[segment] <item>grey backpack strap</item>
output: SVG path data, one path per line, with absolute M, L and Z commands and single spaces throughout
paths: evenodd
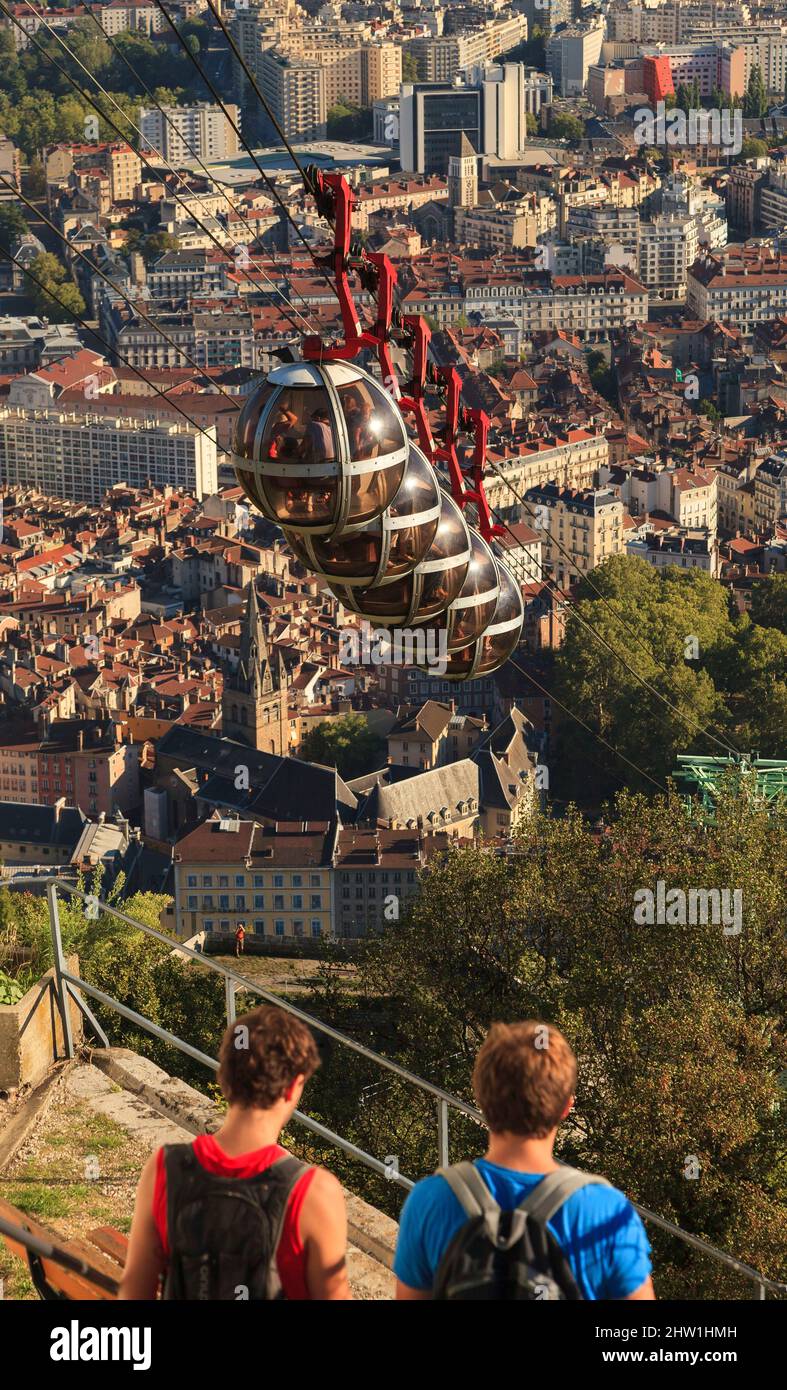
M 488 1218 L 500 1215 L 500 1207 L 492 1195 L 478 1170 L 472 1162 L 464 1161 L 451 1166 L 439 1169 L 436 1173 L 446 1181 L 469 1218 L 481 1215 Z
M 517 1208 L 518 1211 L 531 1216 L 539 1222 L 545 1225 L 573 1193 L 588 1185 L 595 1184 L 610 1186 L 612 1185 L 604 1178 L 564 1165 L 546 1175 Z
M 516 1219 L 516 1212 L 513 1217 L 514 1225 L 508 1237 L 501 1237 L 500 1231 L 501 1209 L 486 1184 L 481 1174 L 473 1163 L 466 1161 L 438 1170 L 438 1175 L 443 1177 L 462 1206 L 468 1218 L 482 1217 L 490 1239 L 497 1247 L 506 1248 L 512 1245 L 524 1228 L 525 1218 Z

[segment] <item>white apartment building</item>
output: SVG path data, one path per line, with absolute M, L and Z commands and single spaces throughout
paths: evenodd
M 95 7 L 105 33 L 110 36 L 130 31 L 150 35 L 167 29 L 166 21 L 159 8 L 149 0 L 109 0 L 109 3 Z
M 771 532 L 775 529 L 777 522 L 787 517 L 787 454 L 778 453 L 765 460 L 757 471 L 754 480 L 755 503 L 754 508 L 755 526 L 758 531 Z
M 705 254 L 689 269 L 687 283 L 687 310 L 696 318 L 734 324 L 747 337 L 751 335 L 757 323 L 774 318 L 787 311 L 787 257 L 764 248 L 745 249 L 730 247 L 721 252 Z
M 0 473 L 7 487 L 22 486 L 55 497 L 97 506 L 107 491 L 120 482 L 134 488 L 173 485 L 202 498 L 218 490 L 216 441 L 187 424 L 163 424 L 154 417 L 143 423 L 137 418 L 106 418 L 73 407 L 63 411 L 54 406 L 41 410 L 10 404 L 0 407 Z
M 671 301 L 685 299 L 688 270 L 696 259 L 699 251 L 699 227 L 696 218 L 668 214 L 656 217 L 653 221 L 640 223 L 639 235 L 638 268 L 641 281 L 655 297 Z
M 158 153 L 164 159 L 174 164 L 198 158 L 206 162 L 228 159 L 237 154 L 240 146 L 236 131 L 220 106 L 207 103 L 200 103 L 189 107 L 140 108 L 138 124 L 142 135 L 142 149 Z M 240 126 L 240 112 L 237 106 L 228 103 L 227 111 L 236 125 Z
M 527 39 L 528 25 L 525 15 L 517 14 L 509 17 L 490 19 L 467 32 L 445 35 L 420 37 L 407 41 L 404 48 L 417 62 L 419 80 L 432 83 L 450 81 L 462 70 L 473 65 L 489 63 L 502 54 L 509 52 Z
M 543 486 L 530 489 L 524 494 L 529 508 L 523 510 L 523 519 L 534 525 L 541 536 L 544 566 L 551 571 L 558 584 L 562 586 L 590 572 L 609 557 L 622 552 L 625 548 L 623 521 L 625 509 L 620 497 L 611 489 L 586 489 L 562 488 L 554 481 Z
M 600 469 L 605 468 L 609 461 L 609 446 L 605 434 L 595 434 L 582 429 L 570 430 L 567 437 L 536 441 L 520 447 L 520 452 L 512 457 L 502 454 L 493 447 L 490 452 L 496 467 L 503 472 L 505 481 L 493 472 L 485 479 L 485 490 L 490 506 L 507 521 L 518 519 L 520 510 L 511 488 L 520 494 L 553 481 L 562 488 L 581 489 L 591 488 Z M 533 520 L 526 515 L 522 519 L 530 525 Z
M 262 54 L 259 66 L 259 80 L 274 113 L 288 139 L 299 141 L 319 141 L 325 139 L 327 132 L 327 111 L 325 71 L 319 62 L 292 58 L 278 49 L 266 49 Z
M 599 62 L 604 36 L 604 20 L 597 20 L 587 26 L 572 25 L 558 29 L 546 42 L 546 68 L 554 83 L 556 91 L 563 97 L 583 95 L 587 84 L 589 68 Z

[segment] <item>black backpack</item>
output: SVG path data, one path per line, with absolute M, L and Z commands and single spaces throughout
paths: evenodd
M 196 1157 L 191 1144 L 165 1145 L 168 1239 L 170 1254 L 163 1296 L 166 1300 L 245 1300 L 264 1301 L 284 1298 L 276 1264 L 276 1254 L 284 1223 L 288 1200 L 295 1184 L 308 1167 L 292 1156 L 283 1157 L 259 1174 L 245 1179 L 220 1177 L 205 1170 Z
M 546 1225 L 571 1194 L 587 1184 L 611 1185 L 604 1179 L 563 1165 L 547 1175 L 512 1212 L 503 1211 L 490 1192 L 479 1170 L 470 1162 L 464 1162 L 438 1170 L 460 1202 L 468 1218 L 447 1247 L 436 1274 L 432 1297 L 437 1300 L 581 1300 L 583 1296 L 561 1247 Z

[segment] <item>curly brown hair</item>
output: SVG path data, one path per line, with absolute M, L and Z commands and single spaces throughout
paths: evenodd
M 568 1042 L 556 1028 L 533 1020 L 512 1024 L 494 1023 L 477 1055 L 473 1076 L 474 1094 L 491 1132 L 542 1138 L 558 1125 L 567 1105 L 575 1090 L 577 1078 L 576 1058 Z
M 238 1019 L 225 1030 L 220 1049 L 218 1080 L 223 1094 L 229 1103 L 246 1108 L 268 1109 L 284 1097 L 297 1077 L 303 1075 L 307 1081 L 321 1064 L 313 1036 L 307 1026 L 281 1008 L 264 1004 Z

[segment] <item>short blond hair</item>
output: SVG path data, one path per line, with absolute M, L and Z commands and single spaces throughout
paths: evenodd
M 559 1123 L 575 1090 L 577 1074 L 576 1058 L 569 1044 L 557 1028 L 531 1020 L 515 1024 L 495 1023 L 477 1055 L 473 1075 L 473 1086 L 477 1102 L 491 1131 L 543 1138 Z

